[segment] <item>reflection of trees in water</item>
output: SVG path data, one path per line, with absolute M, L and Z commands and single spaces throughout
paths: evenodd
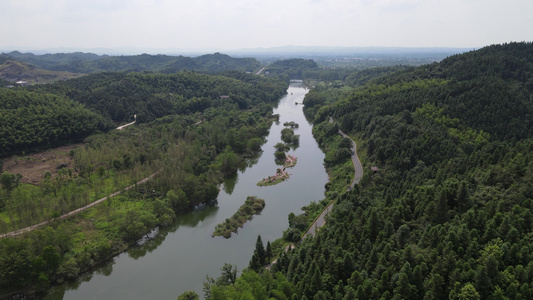
M 58 286 L 51 289 L 46 295 L 46 297 L 43 296 L 43 299 L 49 299 L 53 300 L 58 299 L 63 299 L 66 291 L 66 290 L 70 289 L 65 285 L 61 285 L 63 286 Z M 36 295 L 39 296 L 39 294 Z
M 196 227 L 199 223 L 204 221 L 208 216 L 214 216 L 214 213 L 219 209 L 216 201 L 214 201 L 208 205 L 187 213 L 178 215 L 176 220 L 170 226 L 157 228 L 139 241 L 141 244 L 130 247 L 127 252 L 128 256 L 136 260 L 157 249 L 163 242 L 168 234 L 174 232 L 181 226 L 188 227 Z M 77 290 L 82 283 L 90 281 L 95 274 L 107 276 L 111 275 L 115 262 L 114 258 L 105 262 L 89 272 L 83 274 L 75 280 L 69 281 L 51 290 L 45 299 L 63 299 L 66 290 Z
M 111 260 L 111 261 L 105 264 L 99 268 L 95 271 L 96 274 L 100 274 L 106 276 L 112 275 L 111 274 L 113 270 L 114 260 Z
M 245 160 L 243 165 L 242 168 L 238 169 L 241 171 L 245 171 L 246 168 L 249 168 L 258 163 L 259 159 L 260 159 L 261 155 L 257 155 L 257 156 L 249 158 L 248 158 Z
M 66 290 L 77 290 L 83 282 L 88 282 L 92 279 L 95 274 L 100 275 L 109 276 L 113 270 L 113 266 L 115 263 L 114 259 L 110 259 L 92 270 L 82 274 L 76 279 L 67 281 L 63 284 L 52 289 L 45 299 L 63 299 Z
M 237 182 L 238 182 L 238 174 L 234 174 L 234 175 L 228 177 L 224 179 L 223 185 L 222 185 L 224 192 L 228 194 L 229 195 L 231 195 L 233 192 Z
M 222 188 L 224 192 L 230 195 L 233 193 L 235 187 L 238 182 L 239 179 L 238 174 L 234 174 L 227 177 L 223 180 Z M 258 163 L 260 156 L 261 158 L 261 152 L 260 154 L 253 157 L 244 159 L 238 166 L 238 171 L 243 172 L 248 168 L 249 168 Z
M 214 201 L 207 206 L 205 206 L 188 213 L 178 215 L 176 220 L 169 226 L 165 227 L 160 227 L 153 232 L 153 235 L 150 234 L 141 240 L 139 245 L 133 246 L 127 251 L 128 256 L 136 260 L 153 251 L 159 247 L 163 242 L 168 234 L 176 231 L 180 227 L 188 227 L 192 228 L 196 227 L 199 223 L 204 221 L 208 217 L 216 212 L 219 208 L 216 201 Z

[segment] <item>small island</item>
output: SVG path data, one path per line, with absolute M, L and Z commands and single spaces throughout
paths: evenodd
M 223 223 L 219 224 L 215 227 L 215 231 L 213 232 L 212 237 L 218 236 L 222 236 L 227 239 L 230 238 L 233 232 L 237 232 L 238 228 L 243 226 L 247 221 L 252 219 L 253 215 L 257 215 L 262 211 L 265 206 L 265 200 L 254 196 L 248 196 L 245 202 L 238 210 L 230 219 L 226 219 Z
M 268 186 L 275 185 L 283 181 L 288 178 L 289 178 L 289 174 L 286 170 L 286 168 L 294 167 L 296 165 L 297 159 L 295 156 L 287 154 L 286 157 L 285 161 L 283 165 L 283 169 L 278 168 L 276 174 L 272 176 L 265 178 L 256 184 L 259 186 Z
M 286 122 L 283 124 L 285 127 L 298 128 L 299 128 L 299 124 L 293 121 L 289 121 L 291 122 Z M 298 104 L 297 102 L 296 104 Z

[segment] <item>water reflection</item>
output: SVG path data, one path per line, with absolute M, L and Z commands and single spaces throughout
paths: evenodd
M 275 113 L 279 113 L 281 118 L 277 125 L 273 124 L 266 142 L 262 147 L 263 152 L 259 156 L 244 160 L 239 169 L 238 176 L 226 178 L 221 186 L 217 204 L 201 208 L 193 212 L 179 215 L 174 223 L 170 227 L 160 228 L 141 240 L 126 253 L 118 256 L 94 272 L 83 277 L 79 281 L 69 283 L 53 289 L 46 299 L 148 299 L 155 298 L 174 299 L 186 290 L 193 290 L 202 295 L 202 284 L 207 275 L 217 277 L 220 273 L 220 269 L 225 262 L 236 265 L 240 271 L 247 266 L 252 255 L 257 235 L 261 235 L 264 241 L 272 241 L 280 237 L 287 226 L 287 215 L 291 212 L 299 213 L 301 207 L 322 197 L 327 177 L 323 164 L 324 155 L 312 136 L 312 128 L 305 119 L 300 105 L 294 105 L 295 101 L 301 102 L 307 90 L 298 88 L 292 83 L 287 95 L 276 106 Z M 298 122 L 300 126 L 294 132 L 300 135 L 300 148 L 290 150 L 298 159 L 298 165 L 291 170 L 292 176 L 289 180 L 274 187 L 258 187 L 256 183 L 277 168 L 274 162 L 275 143 L 281 142 L 280 133 L 283 128 L 282 123 L 290 121 Z M 217 224 L 231 217 L 249 195 L 254 195 L 266 200 L 267 204 L 261 215 L 256 216 L 241 229 L 230 239 L 212 238 L 212 233 Z
M 238 174 L 234 174 L 234 175 L 228 177 L 223 180 L 222 189 L 223 187 L 224 192 L 225 192 L 230 195 L 233 193 L 235 186 L 238 181 Z

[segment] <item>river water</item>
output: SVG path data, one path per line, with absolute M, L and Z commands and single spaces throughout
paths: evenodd
M 308 90 L 299 82 L 291 82 L 286 96 L 281 99 L 273 113 L 280 115 L 279 123 L 273 123 L 267 141 L 262 148 L 263 152 L 259 158 L 252 162 L 250 167 L 238 172 L 237 176 L 222 183 L 218 200 L 218 205 L 178 216 L 177 220 L 172 226 L 159 230 L 140 246 L 133 247 L 108 263 L 73 283 L 68 283 L 54 288 L 45 299 L 176 299 L 178 295 L 189 290 L 194 290 L 201 296 L 206 275 L 216 278 L 220 275 L 220 270 L 224 263 L 235 265 L 239 271 L 247 267 L 253 253 L 257 236 L 261 235 L 264 244 L 279 238 L 288 227 L 288 216 L 290 212 L 301 213 L 301 208 L 311 202 L 323 199 L 328 176 L 323 165 L 324 155 L 312 135 L 312 126 L 304 117 L 301 105 L 295 105 L 295 102 L 301 103 Z M 291 175 L 288 180 L 275 186 L 259 187 L 255 183 L 268 176 L 275 174 L 277 167 L 274 160 L 274 144 L 281 142 L 280 133 L 284 127 L 283 122 L 296 121 L 299 126 L 294 133 L 300 135 L 300 146 L 295 150 L 288 151 L 299 159 L 295 168 L 287 169 Z M 210 237 L 216 225 L 231 217 L 244 202 L 247 196 L 256 196 L 265 199 L 266 205 L 261 215 L 257 215 L 229 239 Z

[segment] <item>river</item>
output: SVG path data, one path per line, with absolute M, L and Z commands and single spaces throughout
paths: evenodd
M 304 117 L 301 105 L 295 105 L 295 102 L 301 103 L 308 90 L 299 82 L 291 82 L 286 95 L 280 101 L 273 112 L 280 115 L 279 123 L 274 123 L 270 129 L 267 142 L 261 147 L 263 151 L 260 157 L 250 163 L 249 167 L 238 172 L 235 178 L 228 179 L 222 184 L 218 198 L 218 205 L 178 216 L 177 221 L 170 227 L 154 231 L 151 238 L 117 256 L 93 272 L 82 276 L 80 280 L 55 287 L 46 298 L 47 300 L 63 299 L 176 299 L 178 295 L 189 290 L 194 290 L 203 298 L 203 283 L 207 275 L 217 278 L 224 263 L 234 264 L 239 271 L 247 267 L 253 253 L 257 236 L 260 234 L 264 243 L 280 238 L 288 226 L 288 216 L 290 212 L 301 213 L 301 207 L 324 198 L 324 187 L 329 178 L 323 165 L 324 155 L 312 135 L 312 126 Z M 300 134 L 300 147 L 288 152 L 298 158 L 297 166 L 289 169 L 290 179 L 275 186 L 259 187 L 255 183 L 268 176 L 275 174 L 277 166 L 274 160 L 274 145 L 279 142 L 284 122 L 298 122 L 299 128 L 295 129 L 295 134 Z M 232 216 L 244 202 L 247 196 L 256 196 L 265 199 L 266 205 L 261 215 L 257 215 L 229 239 L 210 237 L 217 224 Z

